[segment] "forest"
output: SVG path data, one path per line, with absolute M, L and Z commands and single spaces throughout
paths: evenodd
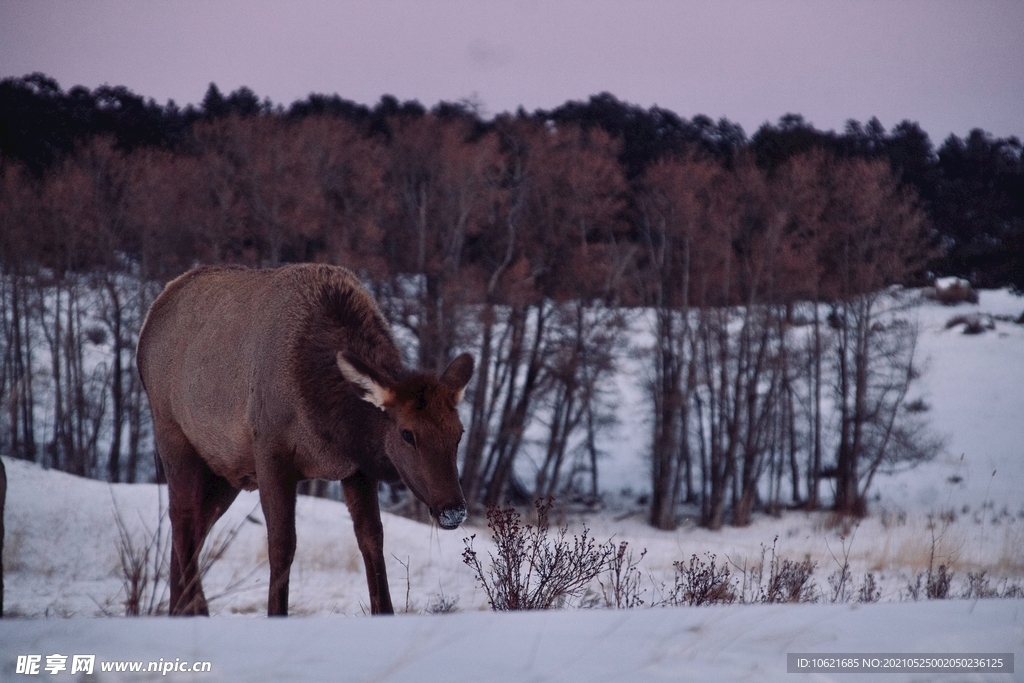
M 797 114 L 764 124 L 751 137 L 732 122 L 631 105 L 605 93 L 547 111 L 503 113 L 485 119 L 471 103 L 439 103 L 431 108 L 385 96 L 372 107 L 316 93 L 285 108 L 242 88 L 226 95 L 212 83 L 200 105 L 159 104 L 121 87 L 63 88 L 43 74 L 0 80 L 0 451 L 72 473 L 117 482 L 156 479 L 145 397 L 134 367 L 134 346 L 148 306 L 166 282 L 197 264 L 236 263 L 261 268 L 308 260 L 347 266 L 373 291 L 412 365 L 437 372 L 462 350 L 473 353 L 479 370 L 469 390 L 460 472 L 467 501 L 475 508 L 552 497 L 592 504 L 598 499 L 602 433 L 616 417 L 615 378 L 626 356 L 641 362 L 648 415 L 650 485 L 649 520 L 656 528 L 674 528 L 683 505 L 691 505 L 707 528 L 748 524 L 754 511 L 830 507 L 842 513 L 864 514 L 875 475 L 932 457 L 939 447 L 911 390 L 920 370 L 910 291 L 940 276 L 960 276 L 976 287 L 1024 289 L 1024 149 L 1017 138 L 999 139 L 977 129 L 936 146 L 916 123 L 848 122 L 843 132 L 820 131 Z M 535 449 L 535 472 L 519 466 L 525 449 Z M 307 492 L 324 494 L 325 485 L 309 482 Z

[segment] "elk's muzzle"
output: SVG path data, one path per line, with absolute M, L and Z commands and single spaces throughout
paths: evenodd
M 457 528 L 466 518 L 467 512 L 465 505 L 458 505 L 460 506 L 446 508 L 436 517 L 439 524 L 443 529 L 450 530 Z

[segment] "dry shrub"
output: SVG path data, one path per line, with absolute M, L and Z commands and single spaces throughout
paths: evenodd
M 826 545 L 838 568 L 828 578 L 828 583 L 831 589 L 831 594 L 826 596 L 832 603 L 846 603 L 856 598 L 856 602 L 863 603 L 877 602 L 881 596 L 881 590 L 877 583 L 874 572 L 866 572 L 860 585 L 855 589 L 853 585 L 852 571 L 849 560 L 855 533 L 848 536 L 844 534 L 840 536 L 842 552 L 841 557 L 836 555 L 826 541 Z
M 623 608 L 632 608 L 641 606 L 645 603 L 641 596 L 645 591 L 640 588 L 642 574 L 638 568 L 639 562 L 645 557 L 647 550 L 642 550 L 639 556 L 634 559 L 632 550 L 628 548 L 628 542 L 621 542 L 610 557 L 603 575 L 598 577 L 606 607 Z
M 1018 582 L 1012 582 L 1006 578 L 1002 579 L 1001 585 L 993 585 L 985 570 L 975 573 L 969 571 L 960 596 L 965 599 L 988 599 L 992 598 L 1015 599 L 1024 597 L 1024 590 Z
M 929 571 L 925 585 L 926 591 L 926 596 L 930 599 L 944 599 L 950 596 L 950 589 L 953 577 L 955 573 L 947 568 L 946 564 L 940 564 L 937 571 L 933 572 Z
M 873 572 L 867 572 L 862 583 L 858 590 L 857 602 L 866 603 L 878 602 L 881 596 L 881 590 L 877 583 Z
M 917 601 L 923 597 L 929 599 L 945 599 L 951 597 L 950 589 L 955 572 L 949 570 L 945 564 L 940 564 L 937 570 L 918 573 L 907 586 L 908 594 L 912 600 Z
M 998 590 L 992 586 L 987 576 L 987 572 L 983 570 L 977 573 L 971 572 L 967 572 L 967 581 L 962 593 L 962 597 L 966 599 L 980 599 L 998 597 Z
M 457 612 L 458 610 L 459 597 L 446 595 L 442 590 L 431 600 L 426 609 L 427 613 L 432 614 L 447 614 Z
M 696 606 L 715 604 L 730 604 L 736 601 L 738 597 L 736 581 L 732 577 L 728 566 L 717 567 L 715 554 L 707 554 L 708 562 L 701 561 L 694 553 L 688 564 L 681 561 L 675 562 L 675 584 L 674 589 L 668 600 L 669 604 Z
M 846 528 L 840 535 L 842 558 L 837 557 L 828 543 L 827 536 L 825 540 L 827 549 L 839 568 L 828 577 L 828 583 L 832 590 L 831 602 L 848 602 L 852 595 L 851 572 L 849 557 L 858 524 Z
M 798 562 L 786 558 L 777 563 L 773 557 L 768 585 L 762 601 L 767 603 L 782 602 L 815 602 L 815 585 L 812 577 L 816 564 L 808 558 Z
M 964 325 L 963 333 L 969 335 L 977 335 L 989 330 L 995 329 L 995 324 L 990 316 L 974 313 L 953 316 L 945 324 L 945 329 L 950 329 L 959 325 Z
M 405 580 L 406 584 L 405 603 L 403 612 L 407 614 L 414 613 L 417 611 L 416 605 L 411 601 L 411 588 L 410 565 L 409 557 L 404 563 L 399 557 L 392 554 L 392 558 L 396 560 L 405 570 Z
M 567 527 L 561 527 L 553 536 L 549 536 L 548 516 L 553 502 L 549 499 L 536 502 L 537 526 L 521 525 L 521 515 L 513 508 L 490 507 L 487 513 L 488 524 L 496 549 L 496 555 L 489 553 L 490 565 L 485 568 L 473 546 L 474 535 L 464 539 L 463 562 L 472 569 L 492 608 L 496 611 L 549 609 L 564 606 L 570 599 L 581 596 L 590 584 L 606 567 L 615 550 L 611 543 L 598 545 L 589 535 L 589 530 L 585 527 L 580 535 L 569 539 Z
M 167 511 L 162 504 L 156 529 L 152 530 L 145 526 L 140 538 L 129 531 L 123 516 L 111 492 L 114 508 L 115 523 L 118 531 L 117 547 L 125 597 L 123 603 L 126 616 L 154 615 L 167 612 L 166 596 L 168 588 L 168 555 L 170 543 L 169 532 L 165 520 Z
M 1000 597 L 1007 599 L 1017 599 L 1024 598 L 1024 586 L 1022 586 L 1017 582 L 1011 582 L 1008 580 L 1004 580 L 1003 588 L 1000 592 Z
M 950 589 L 954 572 L 944 563 L 940 563 L 936 571 L 935 566 L 936 558 L 939 552 L 939 542 L 946 534 L 950 526 L 955 519 L 955 511 L 950 510 L 948 514 L 940 513 L 939 519 L 942 523 L 939 530 L 934 514 L 928 514 L 928 528 L 930 532 L 930 542 L 929 557 L 926 572 L 918 573 L 912 582 L 908 584 L 907 589 L 911 598 L 916 601 L 922 597 L 922 589 L 924 597 L 931 599 L 944 599 L 950 596 Z
M 925 584 L 926 596 L 930 599 L 945 599 L 950 597 L 950 589 L 953 577 L 955 573 L 947 568 L 946 564 L 940 564 L 936 572 L 929 571 L 927 577 Z
M 111 491 L 114 508 L 115 525 L 118 531 L 117 549 L 123 583 L 125 616 L 135 616 L 165 614 L 168 609 L 170 539 L 171 529 L 166 520 L 168 513 L 161 494 L 158 500 L 159 513 L 156 528 L 152 530 L 142 521 L 143 529 L 139 534 L 130 531 Z M 223 529 L 214 537 L 208 539 L 199 560 L 199 569 L 196 580 L 200 580 L 224 557 L 247 518 L 243 518 L 235 527 Z M 241 590 L 255 571 L 231 584 L 220 593 L 208 597 L 208 601 L 225 597 Z
M 807 556 L 800 562 L 781 557 L 776 553 L 777 535 L 770 550 L 762 543 L 759 563 L 749 570 L 742 568 L 743 580 L 741 594 L 744 602 L 763 603 L 813 602 L 817 600 L 817 590 L 812 576 L 817 565 Z
M 850 566 L 848 562 L 844 562 L 841 567 L 828 576 L 827 580 L 832 592 L 830 597 L 830 601 L 836 603 L 844 603 L 849 601 L 852 595 L 851 574 L 852 574 Z

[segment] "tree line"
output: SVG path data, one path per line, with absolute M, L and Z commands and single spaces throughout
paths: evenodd
M 485 121 L 469 104 L 441 103 L 431 109 L 385 97 L 373 108 L 315 94 L 284 109 L 243 88 L 225 96 L 212 84 L 200 107 L 155 104 L 123 88 L 62 89 L 39 74 L 0 82 L 0 446 L 7 452 L 82 475 L 129 482 L 153 476 L 148 417 L 132 354 L 145 311 L 163 283 L 197 263 L 241 263 L 261 268 L 297 261 L 329 262 L 352 268 L 375 293 L 413 365 L 438 372 L 458 351 L 470 350 L 478 360 L 462 456 L 463 487 L 471 506 L 549 496 L 598 497 L 602 433 L 616 418 L 614 375 L 628 355 L 642 365 L 650 416 L 651 524 L 670 529 L 684 503 L 696 505 L 704 525 L 747 524 L 753 511 L 795 505 L 861 513 L 875 473 L 935 453 L 910 386 L 917 375 L 914 332 L 899 285 L 919 283 L 929 272 L 966 274 L 979 284 L 1021 285 L 1021 147 L 1017 140 L 995 140 L 978 130 L 935 151 L 917 124 L 902 123 L 887 134 L 876 122 L 849 125 L 843 134 L 822 133 L 792 115 L 747 137 L 735 124 L 627 105 L 606 94 L 549 111 L 505 113 Z M 650 332 L 649 346 L 629 348 L 638 324 Z M 535 466 L 522 467 L 523 452 L 533 449 Z

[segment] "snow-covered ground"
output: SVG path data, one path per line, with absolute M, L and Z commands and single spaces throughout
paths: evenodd
M 1024 299 L 1003 290 L 979 292 L 980 304 L 949 307 L 932 302 L 921 305 L 919 349 L 925 364 L 917 391 L 932 408 L 928 414 L 934 430 L 947 439 L 944 456 L 907 474 L 879 481 L 878 488 L 884 503 L 923 511 L 945 507 L 989 505 L 998 513 L 1005 507 L 1015 514 L 1024 506 L 1024 325 L 1011 323 L 1007 318 L 1018 319 L 1024 314 Z M 995 328 L 978 335 L 963 334 L 963 324 L 946 330 L 945 324 L 955 317 L 977 313 Z M 950 487 L 950 478 L 961 479 Z
M 256 493 L 243 493 L 211 535 L 213 545 L 231 540 L 203 581 L 214 617 L 210 620 L 130 619 L 41 619 L 29 617 L 89 617 L 124 613 L 115 509 L 138 543 L 167 527 L 159 518 L 166 494 L 154 485 L 114 485 L 78 478 L 5 457 L 9 480 L 4 555 L 7 618 L 0 622 L 0 679 L 15 679 L 16 655 L 97 654 L 99 660 L 204 660 L 213 663 L 212 674 L 167 673 L 177 680 L 780 680 L 786 674 L 786 652 L 1015 652 L 1024 655 L 1024 600 L 907 602 L 907 584 L 934 559 L 953 569 L 956 594 L 968 572 L 986 571 L 994 586 L 1024 582 L 1024 327 L 999 318 L 1016 318 L 1024 309 L 1024 299 L 1001 292 L 982 292 L 979 306 L 944 307 L 926 302 L 920 309 L 920 352 L 928 362 L 918 392 L 930 406 L 932 426 L 947 439 L 945 453 L 936 461 L 877 481 L 871 516 L 852 529 L 835 525 L 827 513 L 758 517 L 750 527 L 712 532 L 686 524 L 672 533 L 647 527 L 641 508 L 620 507 L 611 513 L 567 520 L 575 531 L 585 522 L 598 540 L 627 541 L 635 551 L 648 550 L 640 565 L 645 604 L 657 603 L 673 585 L 673 562 L 711 553 L 735 567 L 752 566 L 774 542 L 778 556 L 816 561 L 820 604 L 614 610 L 575 609 L 545 614 L 492 614 L 461 557 L 465 537 L 475 533 L 476 550 L 488 550 L 487 528 L 468 526 L 451 533 L 388 514 L 384 518 L 391 587 L 396 609 L 419 614 L 369 620 L 363 567 L 344 504 L 302 497 L 298 507 L 298 548 L 290 587 L 291 620 L 266 621 L 266 533 Z M 608 491 L 642 491 L 646 482 L 644 431 L 630 415 L 620 415 L 619 432 L 611 432 L 601 480 Z M 847 556 L 856 582 L 872 571 L 882 590 L 880 605 L 828 605 L 828 577 Z M 995 328 L 979 336 L 944 327 L 954 315 L 979 311 L 993 316 Z M 1021 673 L 964 675 L 884 674 L 884 680 L 1024 680 Z M 629 377 L 620 379 L 625 406 L 642 411 L 640 391 Z M 98 680 L 146 680 L 146 674 L 98 673 Z M 458 614 L 424 615 L 454 601 Z M 810 674 L 816 680 L 839 680 L 835 675 Z M 75 678 L 66 670 L 57 679 Z
M 242 681 L 250 683 L 277 681 L 377 681 L 442 682 L 553 681 L 576 682 L 716 681 L 849 680 L 849 676 L 821 674 L 787 675 L 787 653 L 813 652 L 914 653 L 1016 653 L 1015 673 L 976 674 L 892 673 L 854 676 L 858 681 L 1019 681 L 1024 638 L 1024 600 L 990 600 L 866 605 L 738 605 L 710 608 L 604 611 L 591 610 L 504 614 L 471 613 L 372 619 L 316 618 L 279 620 L 229 619 L 41 620 L 0 624 L 0 676 L 7 680 L 29 680 L 13 674 L 14 654 L 96 654 L 97 680 Z M 210 673 L 99 673 L 99 662 L 163 661 L 210 662 Z M 68 680 L 67 671 L 52 678 Z

